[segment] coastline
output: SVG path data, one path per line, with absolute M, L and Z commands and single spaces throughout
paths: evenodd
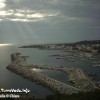
M 65 72 L 67 72 L 68 75 L 69 73 L 70 81 L 73 81 L 75 84 L 80 83 L 78 82 L 85 79 L 86 80 L 82 82 L 84 83 L 79 82 L 82 84 L 84 84 L 88 86 L 92 86 L 93 87 L 88 87 L 91 88 L 87 90 L 90 91 L 95 89 L 92 88 L 94 88 L 90 82 L 87 79 L 85 75 L 84 77 L 83 71 L 79 69 L 75 70 L 77 69 L 65 68 L 58 68 L 44 67 L 33 65 L 27 64 L 25 58 L 24 59 L 25 55 L 24 57 L 14 54 L 12 54 L 12 60 L 13 60 L 11 64 L 8 67 L 7 65 L 7 69 L 20 75 L 31 80 L 32 81 L 38 82 L 38 84 L 40 84 L 44 86 L 49 87 L 50 89 L 59 93 L 71 94 L 75 93 L 79 93 L 79 91 L 87 92 L 88 91 L 84 88 L 86 87 L 81 87 L 81 84 L 80 87 L 76 87 L 78 88 L 62 83 L 63 82 L 59 82 L 46 76 L 41 75 L 33 71 L 32 68 L 38 68 L 42 69 L 57 70 Z M 78 80 L 78 81 L 76 81 L 77 79 L 75 78 L 79 77 Z M 51 82 L 52 84 L 49 83 Z M 54 85 L 55 84 L 57 85 Z M 68 90 L 70 91 L 67 91 Z

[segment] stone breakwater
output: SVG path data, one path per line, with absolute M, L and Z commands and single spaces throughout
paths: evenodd
M 74 93 L 78 93 L 80 90 L 74 87 L 63 83 L 51 78 L 40 74 L 35 72 L 36 71 L 33 71 L 26 67 L 21 67 L 17 65 L 9 65 L 7 68 L 11 71 L 21 75 L 22 76 L 26 78 L 31 80 L 32 81 L 38 82 L 38 84 L 40 84 L 51 89 L 52 90 L 59 93 L 69 94 L 69 95 Z
M 37 69 L 47 70 L 45 69 L 49 70 L 62 71 L 62 72 L 67 74 L 69 79 L 69 81 L 71 84 L 73 86 L 83 91 L 84 92 L 90 91 L 96 88 L 95 84 L 91 81 L 87 75 L 86 76 L 82 69 L 78 68 L 77 69 L 73 68 L 59 67 L 61 66 L 55 67 L 45 66 L 31 65 L 26 66 L 30 68 L 33 70 L 33 71 Z M 19 65 L 22 66 L 24 67 L 24 65 Z
M 12 60 L 11 64 L 7 66 L 7 70 L 8 68 L 9 70 L 18 74 L 26 78 L 31 80 L 32 81 L 37 83 L 45 87 L 47 87 L 55 92 L 62 93 L 70 95 L 74 93 L 78 93 L 83 91 L 84 93 L 84 89 L 80 88 L 78 88 L 78 86 L 79 84 L 81 88 L 82 83 L 87 90 L 88 87 L 88 91 L 90 88 L 90 91 L 92 87 L 93 88 L 93 86 L 89 80 L 88 82 L 88 80 L 81 70 L 76 70 L 72 68 L 58 68 L 44 67 L 44 68 L 40 66 L 40 67 L 35 65 L 31 65 L 26 62 L 26 58 L 25 56 L 21 56 L 21 54 L 19 53 L 15 53 L 11 55 L 11 60 Z M 68 74 L 69 74 L 69 79 L 74 82 L 75 82 L 75 86 L 73 86 L 66 84 L 62 82 L 60 82 L 56 80 L 46 76 L 38 73 L 33 70 L 33 68 L 36 68 L 45 69 L 43 70 L 47 69 L 56 70 L 64 72 Z M 85 80 L 87 81 L 82 81 Z M 77 83 L 77 88 L 76 86 Z M 90 85 L 91 87 L 89 87 Z

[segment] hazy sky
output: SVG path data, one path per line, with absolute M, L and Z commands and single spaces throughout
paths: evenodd
M 100 39 L 100 0 L 0 0 L 0 44 L 3 43 L 37 43 L 64 42 L 71 42 L 83 40 L 91 40 Z

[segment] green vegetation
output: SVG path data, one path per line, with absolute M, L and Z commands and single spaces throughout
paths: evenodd
M 81 93 L 69 95 L 61 94 L 56 94 L 47 96 L 45 100 L 100 100 L 100 90 L 96 90 L 93 92 Z
M 86 40 L 84 41 L 77 42 L 74 44 L 100 44 L 100 40 L 92 40 L 88 41 Z

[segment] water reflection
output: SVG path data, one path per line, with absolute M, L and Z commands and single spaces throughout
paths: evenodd
M 0 46 L 9 46 L 13 44 L 11 44 L 0 44 Z
M 42 70 L 41 69 L 33 68 L 34 69 L 30 69 L 36 72 L 41 72 Z

